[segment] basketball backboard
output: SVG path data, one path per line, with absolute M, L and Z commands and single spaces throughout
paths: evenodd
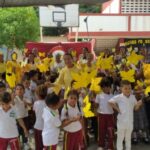
M 47 7 L 40 7 L 39 11 L 40 19 L 40 26 L 43 27 L 78 27 L 79 25 L 79 5 L 77 4 L 70 4 L 68 5 L 56 6 L 50 5 Z

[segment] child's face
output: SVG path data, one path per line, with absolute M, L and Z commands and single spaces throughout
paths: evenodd
M 33 76 L 32 79 L 33 81 L 37 81 L 38 79 L 38 74 L 37 74 Z
M 21 86 L 17 86 L 15 92 L 16 95 L 20 97 L 22 97 L 24 94 L 24 90 Z
M 103 87 L 102 89 L 104 93 L 109 94 L 110 94 L 111 90 L 111 87 Z
M 11 107 L 11 101 L 8 103 L 1 102 L 1 103 L 3 110 L 7 112 Z
M 75 107 L 77 102 L 77 96 L 75 95 L 69 95 L 68 100 L 68 104 L 73 107 Z
M 29 88 L 30 85 L 30 81 L 29 80 L 25 80 L 23 83 L 23 84 L 25 88 Z
M 131 85 L 123 85 L 121 89 L 123 94 L 128 97 L 129 96 L 130 96 L 132 88 L 131 89 Z

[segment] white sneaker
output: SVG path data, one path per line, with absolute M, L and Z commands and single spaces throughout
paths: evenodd
M 103 150 L 103 148 L 102 147 L 98 147 L 98 149 L 96 150 Z
M 28 143 L 24 143 L 23 146 L 23 150 L 29 150 L 30 148 L 29 144 Z

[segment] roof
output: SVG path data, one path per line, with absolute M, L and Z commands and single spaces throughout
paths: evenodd
M 58 5 L 73 4 L 98 4 L 109 1 L 110 0 L 0 0 L 0 7 L 11 7 L 26 6 L 38 6 L 53 5 Z

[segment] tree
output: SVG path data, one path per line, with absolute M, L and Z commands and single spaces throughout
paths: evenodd
M 36 15 L 35 10 L 31 7 L 28 7 L 24 8 L 1 8 L 0 11 L 0 46 L 4 45 L 8 47 L 9 48 L 23 48 L 26 42 L 29 41 L 34 41 L 38 40 L 39 34 L 39 23 L 38 18 Z
M 101 11 L 101 5 L 82 5 L 84 4 L 80 5 L 79 9 L 81 13 L 100 13 Z

